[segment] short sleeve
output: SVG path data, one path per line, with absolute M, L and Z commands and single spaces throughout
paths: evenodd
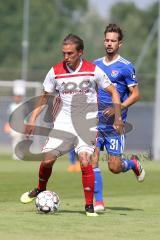
M 130 64 L 124 69 L 123 73 L 125 80 L 126 83 L 128 87 L 129 87 L 133 86 L 138 85 L 138 80 L 137 82 L 134 66 L 131 64 Z
M 54 71 L 53 67 L 52 67 L 47 74 L 43 83 L 43 87 L 44 91 L 48 92 L 49 93 L 53 93 L 55 90 L 56 84 Z
M 108 86 L 112 84 L 110 80 L 103 70 L 102 70 L 97 66 L 96 65 L 95 72 L 96 81 L 98 85 L 99 86 L 104 89 L 108 87 Z

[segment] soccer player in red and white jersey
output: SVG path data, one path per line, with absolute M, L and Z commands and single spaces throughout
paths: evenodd
M 42 191 L 46 190 L 48 180 L 51 175 L 53 165 L 58 157 L 70 151 L 69 150 L 74 148 L 77 154 L 81 164 L 82 176 L 82 181 L 85 199 L 85 210 L 87 216 L 94 216 L 98 215 L 94 211 L 93 203 L 94 185 L 94 175 L 91 163 L 91 156 L 94 151 L 94 146 L 96 135 L 96 130 L 86 132 L 87 119 L 83 125 L 80 123 L 84 121 L 84 116 L 92 119 L 93 126 L 96 126 L 96 120 L 95 113 L 97 110 L 97 104 L 96 85 L 100 86 L 111 94 L 116 114 L 115 115 L 114 127 L 119 132 L 121 132 L 123 127 L 121 116 L 119 95 L 104 72 L 97 66 L 83 59 L 82 56 L 84 47 L 83 40 L 79 37 L 70 33 L 63 41 L 62 47 L 63 61 L 52 67 L 46 76 L 43 84 L 44 90 L 37 106 L 31 116 L 26 127 L 26 134 L 28 135 L 33 134 L 36 123 L 36 120 L 43 108 L 42 106 L 47 103 L 49 96 L 56 91 L 59 93 L 62 104 L 60 111 L 54 122 L 54 128 L 51 132 L 43 149 L 44 157 L 40 165 L 38 186 L 30 192 L 27 192 L 22 195 L 20 199 L 22 203 L 29 203 Z M 58 136 L 56 135 L 58 131 L 62 134 Z

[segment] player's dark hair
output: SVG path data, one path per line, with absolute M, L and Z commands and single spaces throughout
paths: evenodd
M 111 23 L 110 24 L 106 26 L 104 33 L 105 36 L 106 34 L 106 33 L 110 32 L 114 32 L 118 33 L 118 40 L 121 41 L 122 41 L 123 37 L 123 34 L 121 29 L 117 24 Z
M 63 41 L 63 45 L 74 44 L 76 45 L 76 50 L 79 50 L 77 51 L 85 49 L 84 48 L 84 44 L 82 39 L 78 36 L 70 33 L 71 34 L 69 34 L 65 37 Z

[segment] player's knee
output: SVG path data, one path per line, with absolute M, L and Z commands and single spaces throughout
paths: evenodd
M 93 168 L 94 168 L 98 167 L 99 159 L 99 150 L 96 148 L 94 153 L 93 154 L 91 158 L 92 162 L 92 164 Z
M 90 155 L 89 155 L 85 152 L 81 152 L 78 156 L 78 158 L 82 166 L 86 167 L 87 166 L 90 164 Z
M 53 163 L 49 160 L 43 160 L 43 165 L 45 168 L 49 168 L 52 167 Z
M 56 157 L 54 157 L 50 155 L 46 154 L 43 161 L 44 167 L 48 168 L 52 167 L 55 161 L 56 161 Z
M 108 164 L 109 169 L 112 173 L 117 174 L 121 172 L 122 171 L 121 167 L 122 169 L 121 164 L 121 162 L 119 157 L 117 157 L 111 156 L 113 157 L 109 157 Z
M 93 155 L 92 158 L 92 164 L 93 168 L 98 167 L 98 157 Z
M 112 173 L 117 174 L 121 172 L 120 169 L 115 166 L 109 166 L 109 169 Z

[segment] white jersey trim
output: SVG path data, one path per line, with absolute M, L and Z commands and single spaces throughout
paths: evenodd
M 120 60 L 120 59 L 121 58 L 119 54 L 116 59 L 112 61 L 108 62 L 107 63 L 104 56 L 103 59 L 103 64 L 107 66 L 108 66 Z

